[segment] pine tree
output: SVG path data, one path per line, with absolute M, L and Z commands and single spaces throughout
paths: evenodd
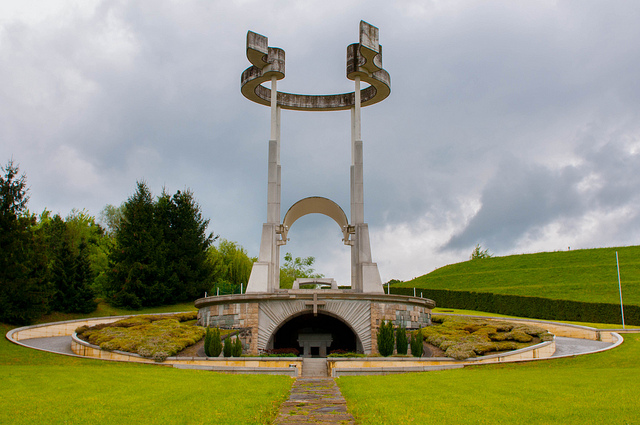
M 47 267 L 44 247 L 40 233 L 35 226 L 37 219 L 26 210 L 28 199 L 25 174 L 19 175 L 19 167 L 11 161 L 1 169 L 4 175 L 0 175 L 0 322 L 22 325 L 30 324 L 34 320 L 49 309 L 48 302 L 52 290 L 45 280 L 45 275 Z

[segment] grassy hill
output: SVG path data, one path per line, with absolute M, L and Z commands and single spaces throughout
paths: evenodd
M 619 304 L 618 278 L 615 251 L 619 256 L 623 300 L 625 305 L 640 305 L 640 246 L 590 249 L 505 256 L 473 260 L 445 266 L 416 279 L 393 286 L 482 292 L 511 295 L 532 296 L 554 299 Z

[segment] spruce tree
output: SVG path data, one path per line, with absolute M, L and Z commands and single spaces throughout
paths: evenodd
M 137 182 L 137 192 L 125 203 L 123 219 L 120 226 L 115 235 L 115 246 L 110 255 L 111 271 L 108 276 L 107 290 L 114 305 L 131 308 L 160 305 L 167 299 L 164 276 L 159 269 L 164 266 L 161 249 L 162 234 L 155 220 L 155 205 L 150 191 L 145 182 Z
M 110 257 L 112 268 L 108 275 L 107 289 L 112 302 L 116 305 L 134 308 L 188 301 L 201 296 L 211 289 L 212 265 L 207 259 L 207 250 L 215 238 L 212 233 L 205 232 L 209 221 L 204 219 L 191 191 L 177 192 L 173 197 L 164 192 L 155 202 L 146 184 L 139 182 L 136 193 L 122 207 L 122 217 L 114 232 L 115 246 Z
M 36 218 L 27 212 L 28 192 L 25 174 L 19 175 L 19 167 L 11 160 L 2 169 L 3 173 L 0 177 L 0 322 L 22 325 L 29 324 L 49 309 L 48 301 L 51 296 L 51 289 L 45 279 L 47 264 L 41 235 L 35 226 Z

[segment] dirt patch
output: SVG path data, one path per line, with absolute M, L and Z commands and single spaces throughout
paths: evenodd
M 176 354 L 176 357 L 205 357 L 204 350 L 204 338 L 196 343 L 188 347 Z
M 438 347 L 435 346 L 425 342 L 423 345 L 424 346 L 423 351 L 423 357 L 445 357 L 444 351 Z

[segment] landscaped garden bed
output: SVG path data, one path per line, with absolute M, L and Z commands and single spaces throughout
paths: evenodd
M 118 350 L 132 353 L 159 361 L 176 354 L 187 347 L 196 343 L 202 339 L 205 333 L 204 328 L 195 325 L 197 312 L 189 312 L 170 315 L 144 315 L 131 317 L 108 324 L 102 324 L 90 327 L 84 326 L 77 329 L 76 333 L 79 338 L 94 345 L 98 346 L 102 349 L 111 351 Z
M 445 356 L 460 360 L 478 356 L 493 354 L 519 349 L 545 341 L 553 340 L 553 335 L 538 326 L 477 318 L 471 318 L 451 316 L 436 316 L 431 317 L 434 325 L 420 329 L 426 343 L 441 350 Z

